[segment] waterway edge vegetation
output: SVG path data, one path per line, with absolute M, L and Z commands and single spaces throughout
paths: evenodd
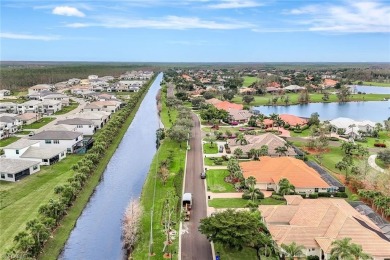
M 117 148 L 133 119 L 141 103 L 152 83 L 156 78 L 156 74 L 138 93 L 132 96 L 123 109 L 116 113 L 106 126 L 96 134 L 94 147 L 81 159 L 77 162 L 69 167 L 68 171 L 72 172 L 71 177 L 61 182 L 54 188 L 54 192 L 58 197 L 47 202 L 39 207 L 37 217 L 27 222 L 25 230 L 17 234 L 14 239 L 14 246 L 6 251 L 6 259 L 27 259 L 31 258 L 48 259 L 52 259 L 57 257 L 61 251 L 67 239 L 77 220 L 93 192 L 96 186 L 99 182 L 107 164 Z M 25 222 L 20 224 L 24 226 Z

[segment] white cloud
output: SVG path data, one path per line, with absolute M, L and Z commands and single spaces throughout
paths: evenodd
M 304 16 L 303 20 L 299 21 L 301 25 L 305 25 L 308 31 L 344 33 L 390 33 L 390 6 L 380 2 L 368 1 L 362 1 L 358 2 L 347 2 L 343 5 L 324 5 L 308 6 L 298 9 L 294 9 L 287 13 L 297 15 Z
M 84 17 L 85 15 L 85 14 L 77 9 L 78 8 L 67 6 L 56 6 L 52 11 L 52 13 L 58 15 L 69 16 Z
M 48 41 L 59 40 L 60 38 L 60 36 L 52 35 L 38 35 L 24 34 L 10 33 L 6 33 L 2 32 L 4 33 L 0 33 L 0 38 L 8 39 L 27 40 L 35 40 Z
M 208 8 L 213 9 L 226 9 L 241 8 L 245 8 L 256 7 L 264 5 L 264 4 L 251 0 L 223 0 L 219 3 L 207 5 Z
M 78 28 L 85 27 L 95 27 L 118 28 L 138 28 L 161 29 L 177 30 L 194 29 L 228 30 L 237 29 L 248 28 L 252 28 L 255 26 L 253 24 L 244 22 L 236 21 L 231 21 L 219 22 L 211 20 L 204 20 L 197 17 L 188 17 L 170 16 L 166 16 L 161 18 L 147 19 L 135 19 L 112 17 L 105 17 L 99 18 L 99 21 L 95 23 L 75 23 L 67 24 L 66 27 Z

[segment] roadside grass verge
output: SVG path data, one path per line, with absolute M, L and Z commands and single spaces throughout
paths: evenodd
M 227 166 L 227 164 L 228 162 L 224 160 L 223 159 L 222 165 L 217 165 L 213 162 L 215 161 L 213 160 L 209 157 L 205 157 L 204 160 L 204 164 L 207 166 Z M 219 157 L 215 157 L 213 158 L 217 158 Z
M 62 109 L 61 110 L 56 112 L 56 113 L 53 114 L 55 115 L 62 115 L 68 113 L 73 110 L 77 108 L 80 105 L 76 102 L 71 102 L 69 106 L 62 107 Z
M 27 135 L 32 131 L 21 131 L 16 133 L 19 135 Z
M 25 223 L 33 219 L 38 216 L 38 209 L 40 205 L 45 203 L 51 198 L 55 197 L 54 191 L 54 187 L 59 184 L 66 183 L 64 182 L 74 174 L 70 167 L 83 157 L 79 155 L 70 155 L 56 164 L 49 166 L 42 166 L 40 172 L 28 176 L 17 182 L 9 183 L 1 182 L 0 189 L 0 201 L 1 199 L 0 212 L 1 217 L 0 220 L 1 231 L 0 242 L 0 252 L 5 252 L 5 248 L 13 246 L 13 238 L 21 231 L 25 230 Z
M 220 169 L 216 170 L 212 169 L 214 170 L 208 170 L 206 174 L 207 174 L 206 178 L 207 184 L 207 188 L 212 192 L 218 193 L 221 192 L 236 192 L 234 186 L 230 183 L 225 182 L 225 176 L 226 178 L 229 174 L 228 170 L 224 170 Z
M 33 123 L 28 125 L 24 125 L 23 128 L 24 129 L 38 129 L 47 124 L 51 122 L 56 119 L 53 117 L 44 117 Z
M 213 143 L 212 147 L 210 143 L 205 143 L 204 142 L 203 147 L 204 154 L 217 154 L 218 152 L 218 148 L 216 143 Z
M 0 140 L 0 147 L 4 147 L 20 139 L 20 137 L 12 136 L 10 137 L 9 137 L 5 139 Z

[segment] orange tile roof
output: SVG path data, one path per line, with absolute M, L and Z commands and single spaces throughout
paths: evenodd
M 242 110 L 243 109 L 243 105 L 239 104 L 232 103 L 227 101 L 222 101 L 216 104 L 214 104 L 215 107 L 219 109 L 222 109 L 228 111 L 230 109 Z
M 297 188 L 328 188 L 329 186 L 320 176 L 315 170 L 308 166 L 301 160 L 291 157 L 270 157 L 266 156 L 262 157 L 260 161 L 251 161 L 239 163 L 245 178 L 252 176 L 254 176 L 258 183 L 278 183 L 281 179 L 286 178 Z
M 302 245 L 306 248 L 321 248 L 325 253 L 329 254 L 332 247 L 331 244 L 334 240 L 347 237 L 351 238 L 353 243 L 361 245 L 364 251 L 373 256 L 381 259 L 390 257 L 390 241 L 386 240 L 381 234 L 380 228 L 374 224 L 371 220 L 357 211 L 343 199 L 320 198 L 315 200 L 303 199 L 299 201 L 290 197 L 295 196 L 285 196 L 287 201 L 294 201 L 294 204 L 284 205 L 260 205 L 259 210 L 261 211 L 271 235 L 278 245 L 285 244 L 289 244 L 293 242 Z
M 285 122 L 292 126 L 300 125 L 304 125 L 308 123 L 306 122 L 309 120 L 303 119 L 294 115 L 286 114 L 280 114 L 279 117 Z
M 281 84 L 280 86 L 280 83 L 276 82 L 270 82 L 269 84 L 268 82 L 268 87 L 271 87 L 280 88 Z
M 331 79 L 324 79 L 324 83 L 322 83 L 326 86 L 335 86 L 338 82 L 338 81 Z
M 222 101 L 216 98 L 212 98 L 210 99 L 209 99 L 205 101 L 206 103 L 214 105 L 218 103 L 222 102 Z

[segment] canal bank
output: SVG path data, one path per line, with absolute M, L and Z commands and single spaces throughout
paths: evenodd
M 83 191 L 75 202 L 72 208 L 62 222 L 60 227 L 56 230 L 54 239 L 49 240 L 44 250 L 44 253 L 39 257 L 42 259 L 52 259 L 57 257 L 63 247 L 69 236 L 70 232 L 75 230 L 80 227 L 79 221 L 76 222 L 82 212 L 91 207 L 91 203 L 96 200 L 96 195 L 100 186 L 104 183 L 107 178 L 105 176 L 111 157 L 114 157 L 120 147 L 123 146 L 122 136 L 124 139 L 132 127 L 134 122 L 138 117 L 139 111 L 141 107 L 145 107 L 145 100 L 148 96 L 152 96 L 155 94 L 148 94 L 154 90 L 159 88 L 159 81 L 163 77 L 160 75 L 155 79 L 154 77 L 147 86 L 148 90 L 143 93 L 137 105 L 125 122 L 118 135 L 118 137 L 106 151 L 106 155 L 97 167 L 96 174 L 94 174 Z M 88 245 L 88 240 L 78 242 L 84 247 Z M 149 98 L 149 103 L 153 103 L 154 97 Z M 106 214 L 110 214 L 110 208 L 108 207 Z M 154 131 L 153 133 L 153 143 L 154 141 Z M 119 251 L 121 250 L 119 242 Z M 80 259 L 79 257 L 71 259 Z M 98 223 L 96 226 L 99 229 Z M 119 235 L 118 234 L 120 240 L 120 233 Z

